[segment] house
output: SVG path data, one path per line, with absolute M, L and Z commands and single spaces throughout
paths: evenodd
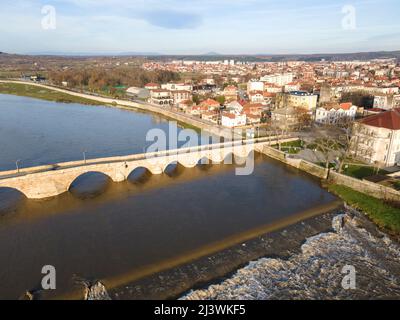
M 241 113 L 243 110 L 243 105 L 241 104 L 237 101 L 232 101 L 226 105 L 226 111 L 232 113 Z
M 219 110 L 221 105 L 220 104 L 220 103 L 212 99 L 206 99 L 199 104 L 206 107 L 207 107 L 208 110 Z
M 156 89 L 150 91 L 150 103 L 152 103 L 158 105 L 172 105 L 174 101 L 172 97 L 170 90 Z
M 354 123 L 351 144 L 351 151 L 354 157 L 369 163 L 384 166 L 392 166 L 400 163 L 400 109 L 395 109 L 373 115 L 365 118 Z
M 208 111 L 201 113 L 201 118 L 205 120 L 209 121 L 213 123 L 218 124 L 219 120 L 219 112 L 217 111 Z
M 175 106 L 176 105 L 180 105 L 178 104 L 183 101 L 192 100 L 192 95 L 191 91 L 181 90 L 174 90 L 176 91 L 171 91 L 171 95 L 174 101 Z
M 255 103 L 264 103 L 264 95 L 263 91 L 251 91 L 249 94 L 249 98 L 250 102 Z
M 149 83 L 147 84 L 146 84 L 144 88 L 148 90 L 155 90 L 160 88 L 160 86 L 158 84 L 154 83 Z
M 355 106 L 351 103 L 332 104 L 328 104 L 323 107 L 317 108 L 315 118 L 315 122 L 322 124 L 336 124 L 342 120 L 354 120 L 357 112 L 357 106 Z
M 291 82 L 287 84 L 284 87 L 284 91 L 286 92 L 299 91 L 301 86 L 300 87 L 300 83 L 296 82 Z
M 250 114 L 246 114 L 246 118 L 247 124 L 251 125 L 260 123 L 261 121 L 261 116 Z
M 225 112 L 223 112 L 221 116 L 221 122 L 222 126 L 228 127 L 231 128 L 246 125 L 246 114 L 237 114 Z
M 250 80 L 247 84 L 247 94 L 250 95 L 250 92 L 256 91 L 260 91 L 263 92 L 264 90 L 264 82 L 255 80 Z
M 184 111 L 186 112 L 193 104 L 194 103 L 190 100 L 183 100 L 178 103 L 178 108 L 179 108 Z
M 222 94 L 226 98 L 224 99 L 228 102 L 232 101 L 237 100 L 238 90 L 236 86 L 230 85 L 226 87 L 225 88 Z

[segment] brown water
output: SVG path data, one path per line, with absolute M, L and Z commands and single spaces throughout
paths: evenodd
M 28 200 L 14 190 L 0 189 L 0 298 L 17 299 L 22 293 L 39 287 L 43 276 L 40 271 L 44 265 L 54 265 L 57 273 L 57 290 L 46 293 L 45 297 L 63 297 L 74 289 L 74 277 L 105 279 L 112 285 L 118 286 L 163 267 L 167 268 L 177 263 L 187 261 L 216 248 L 220 250 L 238 236 L 262 226 L 268 226 L 304 211 L 335 201 L 335 197 L 321 188 L 317 180 L 258 154 L 254 173 L 249 176 L 235 176 L 234 165 L 199 165 L 192 169 L 170 167 L 163 175 L 150 175 L 134 172 L 128 181 L 117 184 L 110 182 L 104 175 L 94 174 L 83 176 L 74 182 L 70 192 L 49 200 L 41 201 Z M 81 148 L 89 147 L 93 156 L 104 156 L 128 153 L 132 151 L 140 152 L 144 146 L 146 129 L 155 125 L 165 128 L 168 124 L 164 119 L 153 122 L 151 115 L 112 109 L 50 103 L 31 99 L 7 98 L 0 105 L 0 141 L 1 145 L 0 166 L 4 169 L 12 168 L 10 163 L 22 153 L 24 159 L 33 165 L 58 161 L 75 160 Z M 61 119 L 58 125 L 54 124 L 54 119 Z M 15 102 L 14 107 L 10 108 L 10 101 Z
M 74 274 L 87 278 L 111 278 L 132 272 L 142 267 L 187 254 L 203 246 L 262 225 L 272 224 L 276 221 L 322 204 L 332 202 L 334 197 L 322 189 L 317 182 L 304 175 L 263 157 L 257 157 L 255 173 L 250 176 L 236 176 L 234 166 L 214 165 L 207 168 L 198 167 L 191 169 L 178 168 L 176 175 L 151 176 L 145 181 L 137 183 L 130 181 L 110 185 L 105 192 L 94 198 L 78 198 L 79 192 L 66 194 L 48 201 L 23 201 L 14 212 L 3 215 L 0 222 L 0 298 L 16 298 L 27 289 L 33 289 L 41 282 L 41 266 L 49 264 L 55 266 L 57 271 L 57 290 L 53 294 L 58 295 L 72 289 Z M 93 181 L 93 188 L 99 187 L 98 181 Z M 87 181 L 83 191 L 87 194 Z

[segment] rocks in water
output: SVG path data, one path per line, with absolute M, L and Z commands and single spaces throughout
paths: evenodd
M 85 292 L 85 300 L 111 300 L 111 299 L 105 287 L 100 281 L 96 281 L 93 285 L 89 286 L 86 287 Z
M 345 214 L 341 214 L 339 215 L 334 217 L 332 221 L 332 228 L 333 228 L 335 232 L 340 232 L 344 226 L 345 222 Z
M 262 258 L 237 271 L 233 276 L 217 284 L 211 285 L 207 289 L 191 291 L 181 299 L 211 299 L 230 300 L 253 299 L 400 299 L 400 245 L 383 234 L 370 228 L 368 219 L 359 213 L 350 212 L 335 217 L 332 222 L 332 227 L 336 232 L 322 233 L 310 238 L 302 245 L 300 253 L 292 255 L 289 259 Z M 345 266 L 353 266 L 356 272 L 356 288 L 351 290 L 344 288 L 342 284 L 345 275 L 343 271 Z

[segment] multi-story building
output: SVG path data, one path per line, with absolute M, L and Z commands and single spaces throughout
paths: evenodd
M 175 90 L 182 91 L 193 91 L 193 85 L 189 84 L 181 83 L 174 83 L 170 82 L 172 83 L 161 84 L 161 89 L 163 89 L 171 91 L 177 91 Z
M 316 94 L 312 94 L 304 91 L 292 91 L 292 92 L 280 94 L 277 94 L 276 105 L 277 108 L 282 108 L 289 107 L 307 109 L 305 110 L 311 111 L 315 110 L 317 106 L 318 97 Z
M 282 73 L 284 74 L 280 74 L 266 75 L 260 78 L 260 81 L 274 84 L 282 87 L 289 83 L 293 82 L 294 76 L 292 73 Z
M 173 105 L 174 101 L 174 100 L 169 90 L 159 89 L 155 89 L 157 90 L 151 90 L 150 93 L 150 103 L 152 103 L 158 105 Z
M 361 159 L 366 162 L 383 166 L 391 166 L 400 163 L 400 109 L 394 109 L 392 110 L 373 115 L 356 122 L 354 124 L 351 148 L 352 154 L 357 158 Z
M 358 108 L 351 103 L 347 103 L 337 104 L 329 104 L 323 107 L 317 108 L 315 118 L 315 122 L 322 124 L 336 124 L 342 120 L 346 119 L 347 120 L 354 120 L 357 112 Z
M 231 113 L 227 112 L 223 112 L 221 116 L 221 122 L 222 126 L 229 127 L 231 128 L 246 125 L 247 118 L 246 120 L 246 114 Z
M 250 94 L 250 92 L 257 91 L 264 91 L 264 82 L 261 81 L 251 80 L 247 83 L 247 94 Z
M 373 107 L 375 108 L 379 108 L 387 110 L 400 107 L 400 94 L 395 94 L 397 95 L 375 95 L 374 98 L 374 103 Z
M 175 90 L 170 92 L 172 97 L 174 101 L 174 104 L 177 105 L 181 102 L 183 101 L 192 100 L 192 95 L 191 91 L 181 90 Z

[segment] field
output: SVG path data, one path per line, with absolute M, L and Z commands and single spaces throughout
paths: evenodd
M 101 103 L 93 100 L 87 99 L 48 89 L 29 85 L 12 83 L 0 83 L 0 94 L 9 94 L 13 95 L 29 97 L 51 101 L 67 103 L 77 103 L 89 105 L 101 105 Z

